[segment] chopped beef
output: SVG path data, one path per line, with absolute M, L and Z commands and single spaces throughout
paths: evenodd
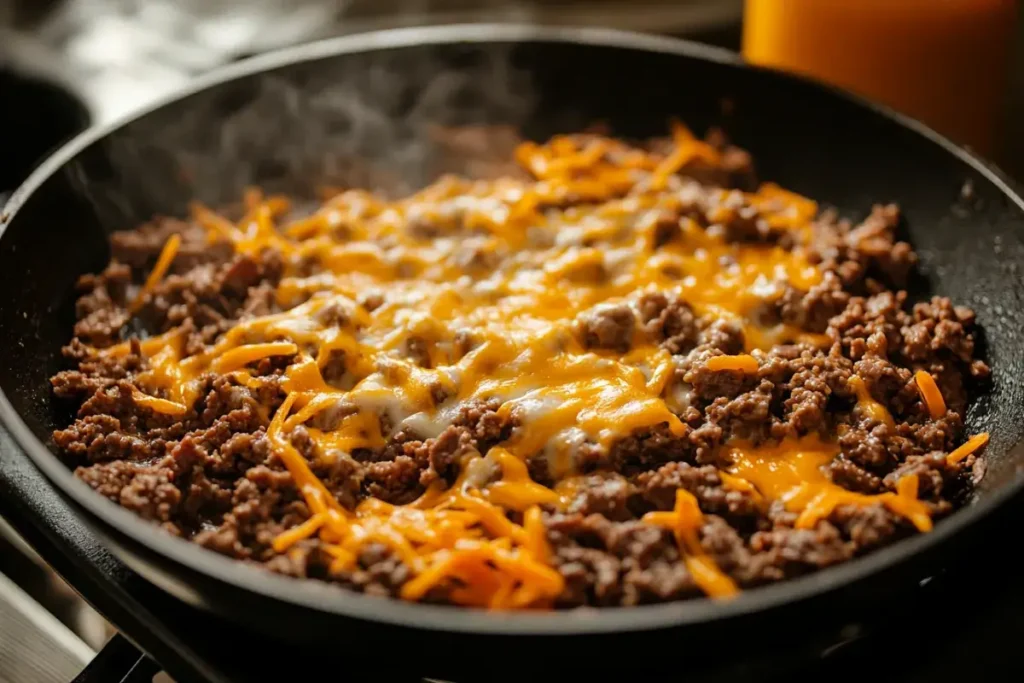
M 621 352 L 627 352 L 632 344 L 632 338 L 636 322 L 633 312 L 628 305 L 611 305 L 599 307 L 581 316 L 582 340 L 587 347 L 611 350 Z
M 667 259 L 653 285 L 626 295 L 619 291 L 614 250 L 599 237 L 565 235 L 566 243 L 599 256 L 569 263 L 555 280 L 524 280 L 523 287 L 546 287 L 555 302 L 566 282 L 608 294 L 588 300 L 570 313 L 571 332 L 548 341 L 606 359 L 652 348 L 671 360 L 661 395 L 671 414 L 660 424 L 638 427 L 614 439 L 582 438 L 563 454 L 545 444 L 526 456 L 519 476 L 557 491 L 559 501 L 540 504 L 551 564 L 565 581 L 554 607 L 631 605 L 699 597 L 702 593 L 671 530 L 645 522 L 644 515 L 670 513 L 685 490 L 703 513 L 696 531 L 702 553 L 743 589 L 782 580 L 843 562 L 915 532 L 913 525 L 882 504 L 841 504 L 807 529 L 796 511 L 729 476 L 732 445 L 755 448 L 788 439 L 823 439 L 835 444 L 836 456 L 819 469 L 823 481 L 861 495 L 893 494 L 903 477 L 916 476 L 919 497 L 936 518 L 949 513 L 984 468 L 974 455 L 963 465 L 949 465 L 945 455 L 962 442 L 968 404 L 991 372 L 977 354 L 975 313 L 940 296 L 912 304 L 903 289 L 918 257 L 896 234 L 901 218 L 895 205 L 877 206 L 858 224 L 826 211 L 813 220 L 808 240 L 773 222 L 739 188 L 751 187 L 752 159 L 715 132 L 705 140 L 719 161 L 695 155 L 667 183 L 671 201 L 637 219 L 652 264 L 686 247 L 694 229 L 726 242 L 804 252 L 821 273 L 820 281 L 802 289 L 786 282 L 764 283 L 772 292 L 746 322 L 785 332 L 776 343 L 750 352 L 749 326 L 687 301 L 685 268 Z M 419 421 L 377 405 L 363 446 L 319 445 L 314 434 L 331 432 L 364 409 L 343 397 L 288 432 L 286 454 L 270 424 L 294 381 L 292 364 L 313 357 L 324 385 L 345 393 L 360 382 L 486 359 L 485 341 L 461 323 L 445 331 L 435 319 L 393 345 L 387 358 L 368 368 L 358 344 L 298 345 L 298 352 L 256 359 L 237 372 L 207 372 L 191 380 L 196 398 L 180 410 L 156 410 L 154 400 L 173 404 L 158 354 L 145 340 L 176 329 L 183 358 L 205 353 L 240 323 L 282 312 L 315 296 L 305 289 L 319 274 L 316 259 L 270 248 L 241 252 L 197 222 L 158 217 L 145 226 L 111 236 L 112 261 L 102 273 L 80 277 L 73 338 L 63 351 L 69 367 L 52 378 L 53 392 L 76 411 L 70 424 L 52 434 L 54 443 L 80 478 L 99 493 L 165 530 L 219 553 L 292 577 L 321 579 L 366 594 L 395 597 L 416 573 L 399 550 L 376 538 L 343 563 L 316 534 L 281 552 L 274 538 L 310 519 L 315 507 L 292 474 L 297 458 L 345 512 L 371 499 L 398 506 L 459 483 L 460 492 L 484 488 L 504 476 L 493 447 L 527 440 L 533 428 L 519 408 L 510 410 L 499 394 L 468 399 L 439 379 L 424 387 L 431 415 Z M 398 257 L 404 240 L 460 242 L 448 261 L 484 280 L 515 255 L 487 249 L 488 229 L 461 204 L 436 215 L 415 209 L 399 237 L 385 234 L 366 268 L 393 269 L 403 279 L 437 266 Z M 404 316 L 415 289 L 397 296 L 368 285 L 316 311 L 316 322 L 354 341 L 371 315 Z M 482 162 L 491 136 L 511 145 L 507 130 L 437 130 L 438 140 L 497 174 L 511 176 L 511 169 Z M 583 181 L 561 195 L 536 200 L 539 218 L 600 204 Z M 173 233 L 182 241 L 169 272 L 139 299 L 142 284 Z M 933 376 L 946 403 L 945 415 L 932 418 L 913 377 L 922 369 Z M 756 371 L 713 370 L 710 359 L 751 352 Z M 642 149 L 611 143 L 594 163 L 621 163 Z M 528 245 L 555 245 L 563 235 L 516 226 Z M 357 233 L 358 221 L 339 218 L 329 233 L 342 242 Z M 449 603 L 458 581 L 433 588 L 422 600 Z M 671 154 L 674 142 L 661 139 L 644 148 L 661 160 Z M 582 157 L 599 136 L 565 136 Z M 472 187 L 450 178 L 438 183 L 453 195 Z M 522 510 L 515 509 L 503 521 L 523 524 Z M 636 367 L 642 384 L 653 368 Z M 495 299 L 516 294 L 491 287 Z

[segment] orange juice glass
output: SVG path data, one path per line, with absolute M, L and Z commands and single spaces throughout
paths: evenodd
M 985 154 L 991 154 L 998 143 L 997 130 L 1005 95 L 1011 47 L 1016 23 L 1017 0 L 746 0 L 742 54 L 752 63 L 794 71 L 829 82 L 885 104 L 922 121 L 959 142 L 967 144 Z

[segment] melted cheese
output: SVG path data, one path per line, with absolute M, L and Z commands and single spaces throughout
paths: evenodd
M 892 430 L 895 428 L 895 422 L 889 410 L 884 406 L 873 398 L 863 379 L 857 376 L 852 376 L 849 381 L 849 385 L 854 391 L 858 400 L 854 411 L 877 422 L 886 425 Z
M 726 355 L 710 357 L 706 363 L 707 368 L 712 371 L 735 371 L 750 374 L 755 374 L 758 370 L 758 362 L 753 356 L 746 354 L 732 356 Z
M 838 507 L 844 505 L 863 506 L 880 504 L 909 521 L 922 532 L 930 530 L 932 525 L 929 506 L 917 499 L 917 475 L 902 478 L 895 493 L 865 495 L 850 491 L 832 482 L 823 470 L 839 452 L 838 446 L 823 441 L 813 434 L 797 440 L 788 439 L 776 444 L 767 444 L 756 447 L 740 442 L 731 445 L 727 456 L 732 463 L 727 472 L 750 483 L 766 500 L 783 502 L 788 510 L 798 513 L 796 528 L 806 529 L 813 528 L 820 520 L 825 519 Z
M 800 248 L 726 241 L 721 230 L 706 230 L 687 217 L 667 242 L 658 235 L 659 216 L 684 214 L 696 188 L 676 174 L 691 164 L 719 164 L 719 153 L 676 124 L 674 150 L 665 156 L 646 153 L 607 138 L 580 145 L 570 136 L 521 146 L 515 156 L 535 180 L 470 181 L 449 176 L 405 199 L 389 203 L 357 189 L 337 193 L 308 217 L 284 223 L 287 200 L 249 192 L 242 221 L 235 223 L 202 206 L 193 207 L 194 220 L 207 230 L 210 243 L 229 242 L 237 253 L 254 256 L 270 248 L 280 254 L 286 268 L 275 294 L 281 313 L 244 319 L 201 353 L 184 356 L 184 335 L 176 330 L 140 342 L 149 367 L 137 376 L 139 405 L 176 416 L 196 404 L 208 373 L 222 373 L 253 389 L 268 381 L 254 374 L 254 365 L 270 357 L 283 369 L 280 386 L 288 396 L 274 414 L 266 434 L 275 453 L 290 471 L 312 514 L 308 520 L 276 537 L 277 552 L 318 534 L 336 572 L 353 569 L 367 543 L 383 544 L 416 575 L 400 589 L 403 597 L 414 601 L 442 588 L 453 602 L 498 609 L 551 605 L 565 585 L 550 561 L 542 508 L 565 507 L 579 482 L 571 454 L 585 441 L 608 447 L 636 430 L 662 426 L 681 437 L 687 430 L 674 411 L 685 404 L 669 383 L 677 367 L 672 356 L 638 333 L 626 355 L 586 349 L 577 337 L 577 317 L 604 305 L 634 305 L 645 292 L 662 292 L 687 302 L 696 312 L 731 320 L 744 331 L 748 351 L 787 341 L 823 342 L 823 338 L 783 325 L 764 328 L 757 322 L 791 285 L 805 291 L 823 278 Z M 398 425 L 427 437 L 441 433 L 465 401 L 499 399 L 502 413 L 519 424 L 508 440 L 463 462 L 455 485 L 434 484 L 410 505 L 395 506 L 370 498 L 351 511 L 339 505 L 288 437 L 301 424 L 323 458 L 384 446 Z M 799 526 L 810 526 L 838 504 L 882 502 L 924 528 L 930 520 L 907 486 L 898 493 L 866 498 L 832 485 L 819 469 L 835 451 L 823 444 L 803 443 L 800 448 L 737 449 L 725 484 L 784 501 L 801 512 Z M 692 496 L 679 490 L 674 511 L 648 515 L 644 520 L 672 530 L 696 583 L 711 596 L 731 596 L 737 588 L 700 547 L 701 512 Z M 741 207 L 756 210 L 768 224 L 805 240 L 818 207 L 811 201 L 767 184 L 754 194 L 719 191 L 714 219 L 725 220 Z M 710 358 L 709 369 L 756 373 L 758 359 L 748 354 Z M 551 490 L 530 479 L 525 460 L 544 455 L 559 483 Z M 164 275 L 178 246 L 176 235 L 165 248 L 139 299 Z M 860 408 L 884 422 L 892 418 L 859 385 Z M 100 352 L 118 357 L 131 351 L 127 342 Z M 522 513 L 520 526 L 505 512 Z

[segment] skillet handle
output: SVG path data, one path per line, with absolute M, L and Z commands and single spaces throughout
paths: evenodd
M 115 634 L 95 657 L 71 683 L 152 683 L 154 676 L 162 670 L 156 663 L 140 651 L 121 634 Z

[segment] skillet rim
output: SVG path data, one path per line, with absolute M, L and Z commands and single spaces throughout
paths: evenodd
M 981 501 L 944 519 L 931 533 L 911 537 L 863 557 L 801 577 L 746 591 L 730 601 L 703 599 L 622 608 L 546 613 L 498 613 L 448 606 L 425 605 L 363 595 L 316 581 L 290 579 L 215 553 L 168 534 L 153 532 L 153 527 L 129 511 L 99 495 L 78 478 L 31 431 L 0 388 L 0 419 L 20 448 L 56 487 L 79 507 L 89 525 L 107 524 L 119 535 L 174 564 L 212 580 L 293 607 L 315 610 L 325 616 L 346 617 L 417 629 L 490 635 L 576 635 L 639 631 L 686 626 L 743 617 L 813 598 L 896 566 L 975 524 L 1024 490 L 1024 477 L 1020 476 Z M 684 40 L 615 29 L 477 23 L 390 29 L 337 37 L 265 53 L 212 71 L 147 106 L 79 134 L 46 159 L 13 194 L 0 215 L 0 241 L 28 198 L 78 154 L 124 125 L 204 90 L 262 72 L 340 55 L 423 45 L 498 42 L 551 42 L 671 54 L 760 72 L 773 77 L 802 82 L 858 107 L 878 114 L 939 146 L 989 181 L 1024 214 L 1024 201 L 1002 172 L 919 122 L 860 97 L 804 77 L 746 64 L 736 53 Z

